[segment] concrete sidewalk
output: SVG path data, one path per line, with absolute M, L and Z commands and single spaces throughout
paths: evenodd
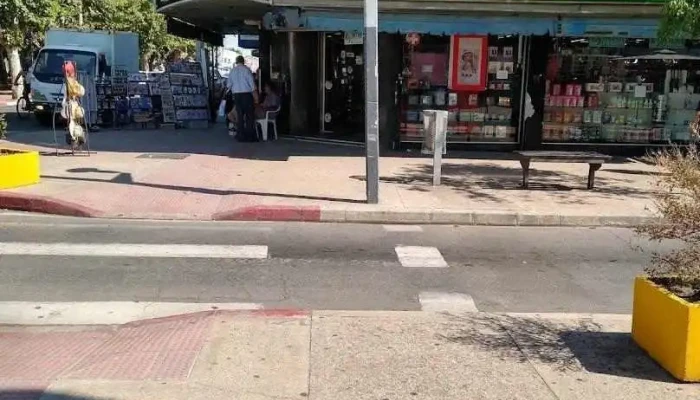
M 405 399 L 463 400 L 468 399 L 677 399 L 700 399 L 700 386 L 677 383 L 632 343 L 629 335 L 630 317 L 614 315 L 518 315 L 472 313 L 448 315 L 428 312 L 338 312 L 212 311 L 109 326 L 0 326 L 0 399 L 6 400 L 195 399 L 316 399 L 320 400 Z
M 285 140 L 255 144 L 236 144 L 222 131 L 214 130 L 204 132 L 181 130 L 99 132 L 91 136 L 93 155 L 54 155 L 52 131 L 11 131 L 7 141 L 0 142 L 1 147 L 39 149 L 42 153 L 42 181 L 39 185 L 0 192 L 0 207 L 80 216 L 159 219 L 284 220 L 391 223 L 429 223 L 507 225 L 634 225 L 651 217 L 653 167 L 626 158 L 606 165 L 597 175 L 595 191 L 585 190 L 588 165 L 535 163 L 531 172 L 531 190 L 521 190 L 521 166 L 509 153 L 466 153 L 444 160 L 442 187 L 431 187 L 431 160 L 420 156 L 417 151 L 385 154 L 381 159 L 380 205 L 365 205 L 364 159 L 362 149 Z

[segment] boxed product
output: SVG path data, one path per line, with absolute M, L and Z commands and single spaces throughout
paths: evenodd
M 605 84 L 603 83 L 587 83 L 586 86 L 586 91 L 589 92 L 604 92 L 605 90 Z
M 619 82 L 611 82 L 609 83 L 608 84 L 608 92 L 614 93 L 618 93 L 622 92 L 623 88 L 623 83 Z
M 557 96 L 561 95 L 561 85 L 559 84 L 556 84 L 552 85 L 552 94 L 553 96 Z
M 603 112 L 599 110 L 596 110 L 592 112 L 592 122 L 597 124 L 601 124 L 602 122 L 603 116 Z
M 498 138 L 503 139 L 507 138 L 507 127 L 503 126 L 499 126 L 495 127 L 495 137 Z
M 587 110 L 583 112 L 583 122 L 586 123 L 591 123 L 592 121 L 592 112 Z

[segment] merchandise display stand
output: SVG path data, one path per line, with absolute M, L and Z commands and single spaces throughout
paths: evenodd
M 129 109 L 131 116 L 131 122 L 138 128 L 146 128 L 152 123 L 155 128 L 159 128 L 158 113 L 154 104 L 154 96 L 160 96 L 160 92 L 158 88 L 157 75 L 145 72 L 129 74 L 127 89 L 128 88 Z
M 97 108 L 98 115 L 97 116 L 97 123 L 99 126 L 108 127 L 113 126 L 115 121 L 115 97 L 113 94 L 113 84 L 111 80 L 106 78 L 96 80 Z
M 71 146 L 71 155 L 82 154 L 91 155 L 89 140 L 89 129 L 88 122 L 90 119 L 90 110 L 82 104 L 89 103 L 90 90 L 89 92 L 86 88 L 85 93 L 85 101 L 79 100 L 79 104 L 84 110 L 85 114 L 82 122 L 85 136 L 84 150 L 76 152 L 76 146 Z M 59 137 L 56 127 L 56 120 L 60 115 L 62 107 L 62 100 L 64 95 L 65 81 L 64 81 L 59 92 L 59 94 L 53 108 L 52 119 L 52 128 L 54 137 L 55 155 L 59 156 L 59 149 L 63 149 L 64 147 L 59 145 Z
M 208 128 L 210 116 L 208 100 L 208 90 L 205 84 L 203 77 L 201 64 L 197 62 L 178 62 L 169 64 L 168 68 L 170 88 L 168 95 L 172 94 L 172 102 L 174 109 L 174 119 L 178 125 L 188 128 Z

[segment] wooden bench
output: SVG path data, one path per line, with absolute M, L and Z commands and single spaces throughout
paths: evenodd
M 594 185 L 595 172 L 601 168 L 602 164 L 612 159 L 613 157 L 593 152 L 578 152 L 556 151 L 516 151 L 523 170 L 523 188 L 526 189 L 529 187 L 529 171 L 531 162 L 547 162 L 570 163 L 585 163 L 589 164 L 589 171 L 587 188 L 592 189 Z

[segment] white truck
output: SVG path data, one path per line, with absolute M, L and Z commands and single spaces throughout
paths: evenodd
M 53 29 L 46 32 L 45 44 L 37 54 L 35 61 L 28 74 L 28 79 L 31 86 L 31 99 L 35 115 L 41 124 L 51 125 L 55 106 L 60 107 L 62 93 L 63 75 L 62 68 L 65 61 L 73 61 L 76 65 L 78 71 L 95 77 L 110 76 L 115 66 L 125 69 L 130 73 L 139 71 L 139 39 L 138 34 L 126 32 L 88 31 Z

